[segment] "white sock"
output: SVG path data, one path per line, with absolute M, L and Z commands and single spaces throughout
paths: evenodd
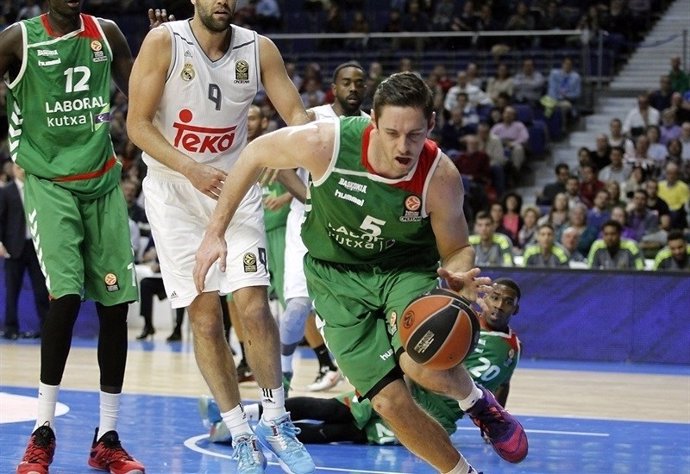
M 475 385 L 472 391 L 469 396 L 464 399 L 457 401 L 461 409 L 466 412 L 467 411 L 474 406 L 475 403 L 483 397 L 483 392 Z
M 48 385 L 39 381 L 37 419 L 33 431 L 47 422 L 51 428 L 55 431 L 55 422 L 54 424 L 56 406 L 60 385 Z
M 280 417 L 286 413 L 285 406 L 285 396 L 282 384 L 280 387 L 272 389 L 261 389 L 260 396 L 262 406 L 264 410 L 263 417 L 266 420 L 273 420 Z
M 244 406 L 245 415 L 249 421 L 259 421 L 260 417 L 260 404 L 255 403 Z
M 110 431 L 116 430 L 119 413 L 121 395 L 120 393 L 116 394 L 100 391 L 100 410 L 99 425 L 97 439 L 98 440 L 106 433 Z
M 294 353 L 293 354 L 287 355 L 282 355 L 281 353 L 281 368 L 283 373 L 288 372 L 293 372 L 293 366 L 292 361 Z
M 465 458 L 460 454 L 460 459 L 454 468 L 446 474 L 468 474 L 473 471 L 471 467 L 467 462 Z
M 229 411 L 221 413 L 221 417 L 229 430 L 233 438 L 242 434 L 246 434 L 252 432 L 241 404 Z

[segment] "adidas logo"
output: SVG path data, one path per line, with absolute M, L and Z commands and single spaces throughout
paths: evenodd
M 170 299 L 172 299 L 177 298 L 177 294 L 176 291 L 173 291 L 170 295 Z

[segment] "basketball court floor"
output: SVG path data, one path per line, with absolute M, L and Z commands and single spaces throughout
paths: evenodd
M 460 420 L 453 442 L 473 465 L 486 474 L 535 473 L 639 473 L 690 474 L 690 366 L 536 361 L 522 360 L 513 379 L 508 408 L 519 417 L 529 434 L 530 452 L 524 463 L 513 465 L 502 461 L 482 439 L 477 428 L 468 420 Z M 209 443 L 197 411 L 197 397 L 208 392 L 197 370 L 187 335 L 182 343 L 166 344 L 165 334 L 157 333 L 154 341 L 139 342 L 133 329 L 130 335 L 130 350 L 119 431 L 125 447 L 147 466 L 147 473 L 193 473 L 228 474 L 235 473 L 230 446 Z M 86 461 L 98 416 L 97 369 L 94 340 L 75 339 L 60 394 L 57 421 L 57 452 L 50 472 L 69 474 L 97 472 L 87 466 Z M 33 425 L 39 354 L 37 341 L 22 340 L 10 342 L 0 339 L 0 473 L 12 473 L 21 456 Z M 309 447 L 320 473 L 430 473 L 435 472 L 401 447 L 378 447 L 341 444 Z M 303 389 L 316 374 L 316 362 L 307 349 L 300 349 L 297 359 L 293 395 L 312 395 Z M 249 401 L 258 398 L 256 386 L 242 385 L 242 397 Z M 316 396 L 331 396 L 350 388 L 345 381 L 334 389 Z M 277 464 L 270 459 L 268 473 L 282 472 Z

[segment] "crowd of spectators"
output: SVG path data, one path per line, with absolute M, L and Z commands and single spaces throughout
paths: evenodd
M 562 255 L 568 255 L 567 263 L 588 261 L 593 266 L 592 251 L 599 239 L 605 239 L 604 228 L 620 227 L 621 242 L 631 241 L 641 257 L 651 259 L 666 246 L 670 232 L 688 233 L 690 165 L 690 84 L 678 58 L 672 58 L 669 72 L 660 77 L 659 89 L 640 95 L 627 116 L 611 120 L 609 132 L 600 134 L 590 148 L 579 149 L 577 168 L 563 163 L 556 166 L 556 180 L 544 188 L 533 206 L 534 196 L 521 196 L 513 192 L 537 157 L 535 137 L 546 120 L 555 114 L 577 119 L 581 91 L 579 75 L 567 57 L 558 68 L 540 71 L 532 58 L 525 58 L 518 72 L 498 61 L 495 75 L 485 77 L 474 62 L 450 73 L 441 61 L 427 74 L 417 71 L 434 91 L 437 123 L 432 136 L 461 171 L 466 191 L 465 211 L 479 238 L 478 255 L 495 255 L 485 247 L 496 236 L 486 235 L 488 219 L 496 235 L 500 235 L 500 260 L 492 260 L 492 264 L 522 263 L 526 265 L 563 265 Z M 115 90 L 111 110 L 111 130 L 116 152 L 123 165 L 123 183 L 135 227 L 145 236 L 148 231 L 140 190 L 146 171 L 140 152 L 126 136 L 127 99 Z M 300 69 L 297 64 L 289 62 L 285 65 L 307 108 L 333 101 L 328 79 L 318 63 L 309 63 Z M 468 0 L 460 12 L 448 13 L 456 2 L 412 2 L 390 2 L 399 6 L 417 3 L 418 12 L 436 20 L 443 11 L 451 23 L 468 24 L 479 3 Z M 532 1 L 530 6 L 521 1 L 515 15 L 507 15 L 513 25 L 536 23 L 534 10 L 544 7 L 544 18 L 556 21 L 555 2 Z M 371 95 L 380 81 L 395 70 L 386 71 L 380 62 L 372 61 L 367 67 L 367 95 L 362 108 L 371 107 Z M 268 100 L 260 93 L 256 98 L 269 120 L 269 131 L 284 125 Z M 253 8 L 253 15 L 264 2 L 239 2 L 238 8 Z M 403 57 L 397 70 L 415 70 L 413 61 Z M 3 89 L 4 83 L 0 88 L 0 119 L 6 124 Z M 342 8 L 355 11 L 365 2 L 339 2 Z M 7 161 L 7 150 L 0 147 L 0 162 Z M 490 2 L 496 12 L 506 2 Z M 391 8 L 406 13 L 408 7 Z M 543 250 L 539 257 L 535 245 Z M 609 6 L 620 6 L 615 0 Z M 559 249 L 547 252 L 546 247 Z

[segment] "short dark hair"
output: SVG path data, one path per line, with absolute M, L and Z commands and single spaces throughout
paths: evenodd
M 676 240 L 686 240 L 683 231 L 679 229 L 673 229 L 668 232 L 667 241 Z
M 558 163 L 555 168 L 555 173 L 558 175 L 561 169 L 566 169 L 569 173 L 570 169 L 570 168 L 568 164 L 564 163 Z
M 434 111 L 433 104 L 433 94 L 426 82 L 412 72 L 401 72 L 393 74 L 379 84 L 374 95 L 373 106 L 377 121 L 380 116 L 382 108 L 389 105 L 393 106 L 418 108 L 422 109 L 427 120 L 431 120 Z
M 486 211 L 482 210 L 477 213 L 475 217 L 475 221 L 482 219 L 488 219 L 492 221 L 493 222 L 494 220 L 490 213 Z
M 621 234 L 623 228 L 621 223 L 615 220 L 611 219 L 605 222 L 602 226 L 602 230 L 606 227 L 614 227 L 616 228 L 618 233 Z
M 359 62 L 355 61 L 348 61 L 337 66 L 334 70 L 332 78 L 332 83 L 336 84 L 338 76 L 340 71 L 346 68 L 355 68 L 360 70 L 365 73 L 364 69 Z
M 509 278 L 505 277 L 502 277 L 497 279 L 492 283 L 497 284 L 498 284 L 506 286 L 512 289 L 516 292 L 518 299 L 522 298 L 521 297 L 521 291 L 519 285 L 513 280 Z

